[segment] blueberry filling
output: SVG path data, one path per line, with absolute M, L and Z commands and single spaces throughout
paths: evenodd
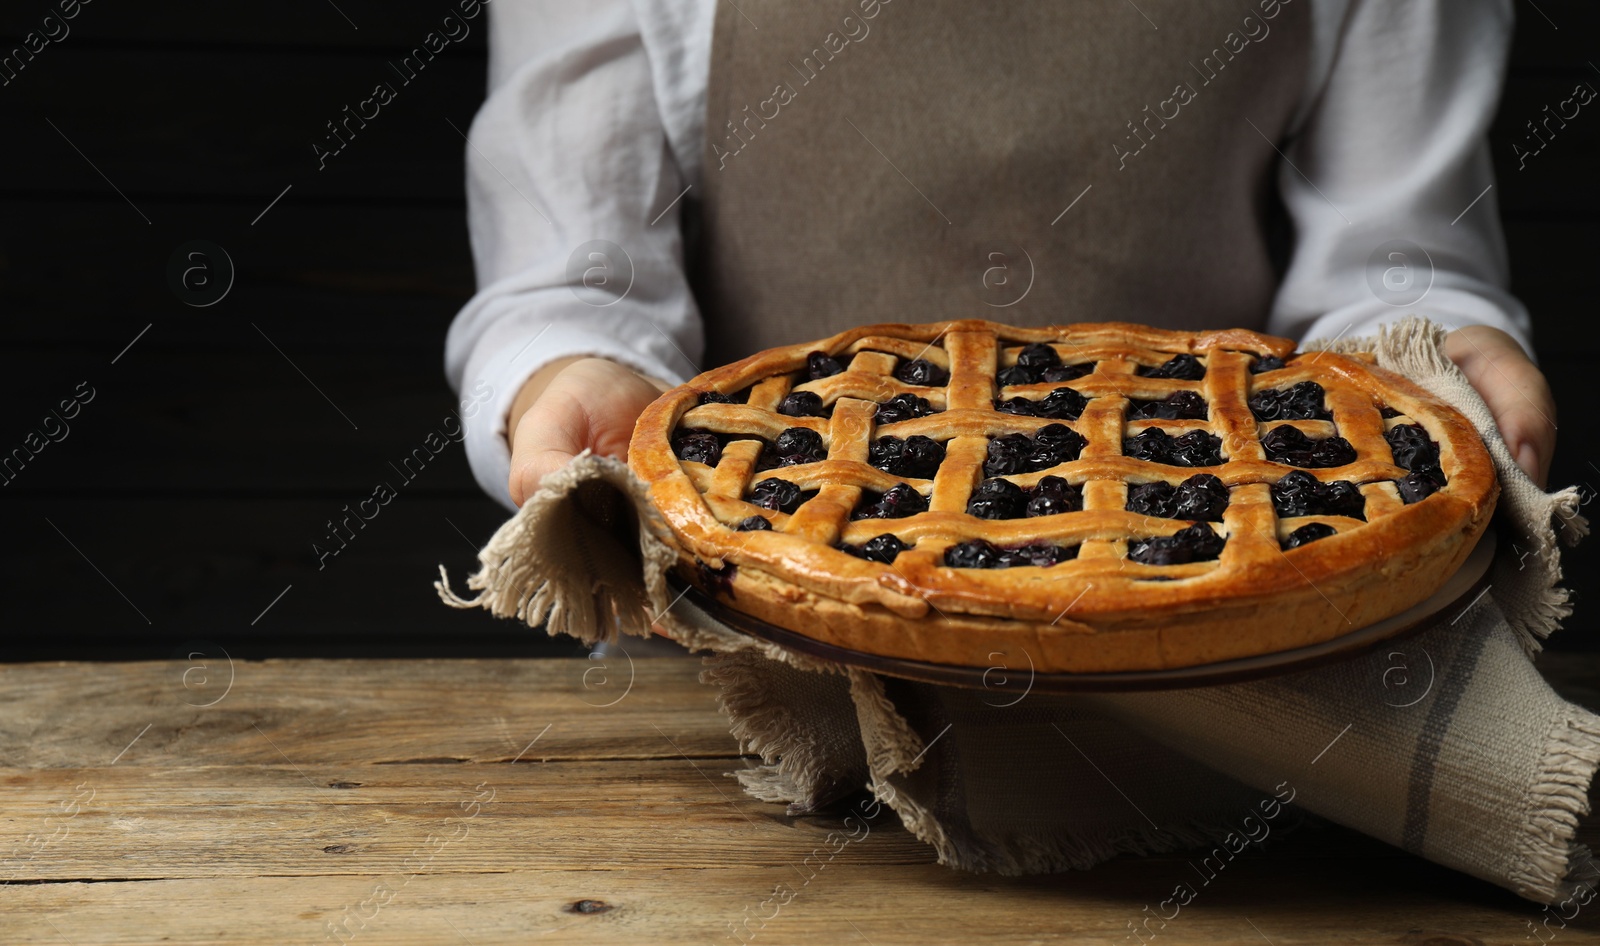
M 1044 516 L 1081 510 L 1084 506 L 1080 488 L 1057 476 L 1046 476 L 1031 490 L 1026 490 L 1005 479 L 993 478 L 984 480 L 969 498 L 966 512 L 975 517 L 994 520 Z
M 758 470 L 762 471 L 774 468 L 791 466 L 819 461 L 826 458 L 826 450 L 820 434 L 809 428 L 798 427 L 786 429 L 764 450 L 758 463 Z
M 1087 404 L 1087 398 L 1069 386 L 1056 389 L 1044 398 L 1037 401 L 1019 396 L 1004 400 L 996 399 L 994 405 L 997 411 L 1022 416 L 1034 416 L 1060 420 L 1077 420 Z
M 947 370 L 931 362 L 919 358 L 899 364 L 893 373 L 897 379 L 906 384 L 922 386 L 940 386 L 948 383 L 949 375 Z
M 1093 364 L 1061 365 L 1059 356 L 1053 347 L 1042 343 L 1033 343 L 1019 350 L 1016 364 L 1001 370 L 996 377 L 1001 386 L 1033 384 L 1041 381 L 1056 383 L 1074 380 L 1093 371 Z
M 1176 487 L 1161 481 L 1134 486 L 1129 489 L 1126 510 L 1148 516 L 1196 521 L 1222 521 L 1222 514 L 1229 504 L 1229 492 L 1221 480 L 1212 474 L 1197 474 L 1185 480 Z
M 1139 563 L 1150 565 L 1173 565 L 1217 559 L 1227 541 L 1203 524 L 1196 523 L 1170 536 L 1162 536 L 1132 541 L 1128 544 L 1128 559 Z
M 1011 434 L 994 438 L 989 442 L 984 469 L 985 476 L 991 477 L 1042 470 L 1077 459 L 1086 443 L 1081 435 L 1062 424 L 1052 424 L 1038 430 L 1032 439 L 1023 434 Z
M 1390 428 L 1385 434 L 1396 465 L 1409 471 L 1396 485 L 1405 503 L 1409 504 L 1427 498 L 1448 482 L 1441 468 L 1439 447 L 1420 425 L 1402 424 Z
M 1379 412 L 1381 417 L 1385 419 L 1389 419 L 1401 416 L 1401 412 L 1387 405 L 1379 405 Z
M 770 521 L 765 517 L 758 515 L 753 515 L 739 521 L 734 528 L 738 531 L 767 531 L 771 529 Z
M 826 411 L 821 397 L 813 392 L 805 392 L 795 391 L 787 395 L 780 403 L 777 410 L 779 414 L 796 417 L 813 416 L 824 416 Z
M 740 404 L 747 403 L 750 391 L 749 387 L 731 394 L 724 394 L 714 391 L 705 391 L 700 394 L 698 403 L 702 405 L 709 404 Z
M 691 432 L 680 434 L 672 439 L 674 452 L 681 460 L 703 463 L 714 467 L 720 459 L 722 450 L 721 440 L 716 434 L 705 432 Z
M 927 399 L 908 393 L 892 396 L 889 401 L 878 404 L 875 411 L 874 420 L 877 425 L 885 425 L 909 419 L 931 415 L 936 412 Z
M 1047 567 L 1076 558 L 1078 553 L 1078 546 L 1067 547 L 1043 543 L 1035 543 L 1014 547 L 1000 547 L 981 539 L 972 539 L 950 547 L 945 553 L 944 562 L 947 567 L 988 569 L 1027 566 Z
M 1125 456 L 1150 462 L 1189 467 L 1215 466 L 1222 463 L 1220 438 L 1205 431 L 1195 430 L 1173 438 L 1160 428 L 1147 428 L 1136 436 L 1123 439 L 1123 452 Z
M 915 435 L 908 438 L 882 437 L 872 442 L 869 448 L 869 464 L 892 475 L 904 477 L 933 478 L 945 456 L 945 448 L 943 444 L 924 436 Z
M 1249 398 L 1248 404 L 1256 419 L 1262 421 L 1285 420 L 1326 420 L 1332 418 L 1324 406 L 1325 391 L 1320 384 L 1305 380 L 1286 389 L 1270 389 L 1259 391 Z
M 1251 374 L 1258 374 L 1281 369 L 1285 366 L 1285 362 L 1279 357 L 1273 355 L 1269 355 L 1257 359 L 1250 367 Z
M 817 491 L 802 491 L 798 484 L 779 478 L 773 477 L 758 481 L 752 488 L 748 500 L 753 505 L 775 511 L 792 514 Z
M 1140 366 L 1136 371 L 1137 375 L 1144 377 L 1195 381 L 1200 380 L 1205 376 L 1205 367 L 1194 355 L 1180 353 L 1158 367 Z
M 1335 515 L 1365 520 L 1364 510 L 1365 498 L 1353 482 L 1341 480 L 1324 484 L 1308 473 L 1297 470 L 1287 474 L 1270 487 L 1271 499 L 1277 515 L 1285 518 L 1312 515 Z
M 1207 404 L 1201 395 L 1193 391 L 1178 391 L 1171 394 L 1162 400 L 1130 400 L 1129 419 L 1191 419 L 1204 420 L 1208 418 Z
M 1311 523 L 1294 530 L 1281 544 L 1281 548 L 1286 551 L 1336 534 L 1336 530 L 1329 526 L 1319 523 Z
M 926 511 L 928 507 L 927 499 L 907 484 L 902 483 L 881 494 L 866 492 L 851 515 L 852 520 L 881 518 L 885 519 L 902 518 Z
M 834 358 L 821 351 L 813 351 L 807 355 L 806 372 L 808 380 L 813 381 L 838 374 L 844 371 L 844 367 Z
M 886 533 L 869 540 L 860 546 L 841 544 L 839 549 L 853 556 L 870 561 L 886 564 L 892 563 L 903 550 L 913 547 L 904 543 L 895 535 Z
M 1357 455 L 1352 445 L 1342 437 L 1336 436 L 1313 442 L 1297 428 L 1290 426 L 1279 426 L 1267 433 L 1261 442 L 1267 457 L 1271 461 L 1304 468 L 1326 468 L 1340 466 L 1355 462 Z

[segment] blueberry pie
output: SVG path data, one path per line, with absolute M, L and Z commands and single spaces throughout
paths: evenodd
M 1024 653 L 1039 671 L 1086 672 L 1175 668 L 1264 654 L 1326 641 L 1394 615 L 1428 597 L 1459 567 L 1488 523 L 1499 491 L 1492 464 L 1473 427 L 1460 413 L 1363 354 L 1297 353 L 1292 341 L 1241 330 L 1178 332 L 1114 323 L 1019 329 L 979 320 L 920 325 L 867 325 L 818 342 L 770 350 L 703 374 L 655 401 L 638 420 L 628 459 L 661 515 L 662 538 L 679 552 L 681 576 L 729 607 L 825 644 L 879 656 L 971 667 L 990 666 L 995 652 Z

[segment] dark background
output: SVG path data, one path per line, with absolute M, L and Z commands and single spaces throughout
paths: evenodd
M 463 194 L 463 137 L 485 90 L 487 15 L 469 21 L 473 31 L 403 87 L 391 67 L 441 21 L 455 3 L 304 0 L 136 3 L 96 0 L 69 21 L 71 35 L 39 52 L 0 95 L 0 455 L 7 454 L 83 381 L 97 392 L 60 443 L 52 443 L 0 492 L 0 659 L 165 658 L 198 639 L 224 646 L 233 656 L 572 654 L 580 649 L 475 611 L 457 612 L 440 605 L 430 584 L 442 562 L 460 582 L 504 512 L 475 488 L 461 447 L 453 443 L 408 484 L 392 469 L 458 407 L 441 374 L 444 330 L 473 289 Z M 1600 104 L 1586 108 L 1519 172 L 1511 143 L 1527 145 L 1525 125 L 1600 73 L 1600 8 L 1591 2 L 1522 2 L 1509 82 L 1493 132 L 1498 198 L 1511 250 L 1514 289 L 1534 314 L 1538 352 L 1563 413 L 1553 484 L 1600 483 L 1593 402 L 1600 330 L 1591 312 L 1600 220 L 1596 162 Z M 185 305 L 168 285 L 169 261 L 179 246 L 197 238 L 222 246 L 237 270 L 232 291 L 216 306 Z M 344 506 L 368 497 L 381 480 L 399 494 L 320 571 L 312 548 Z M 320 172 L 310 144 L 384 80 L 400 93 Z M 56 5 L 27 0 L 0 10 L 0 49 L 9 50 Z M 1596 650 L 1598 614 L 1580 594 L 1577 613 L 1552 648 Z M 1597 544 L 1569 556 L 1569 584 L 1582 592 L 1600 571 Z

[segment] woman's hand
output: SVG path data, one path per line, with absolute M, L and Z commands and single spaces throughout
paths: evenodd
M 1550 389 L 1544 377 L 1515 339 L 1504 331 L 1486 326 L 1471 326 L 1450 332 L 1446 337 L 1444 351 L 1461 369 L 1485 401 L 1494 417 L 1502 437 L 1519 465 L 1542 489 L 1545 485 L 1556 442 L 1555 405 Z
M 523 385 L 508 414 L 508 427 L 513 431 L 509 488 L 511 497 L 519 508 L 537 489 L 544 477 L 559 469 L 585 449 L 601 455 L 624 457 L 638 416 L 667 387 L 610 360 L 588 357 L 559 359 L 540 369 Z

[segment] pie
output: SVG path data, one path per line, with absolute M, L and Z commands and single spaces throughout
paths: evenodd
M 1364 354 L 1296 353 L 1294 342 L 1243 330 L 1178 332 L 1120 323 L 1021 328 L 976 320 L 858 327 L 822 341 L 766 351 L 713 370 L 661 396 L 639 419 L 630 445 L 629 466 L 646 484 L 680 559 L 679 574 L 723 606 L 827 645 L 871 655 L 967 667 L 993 666 L 997 654 L 1023 655 L 1040 671 L 1101 672 L 1178 668 L 1276 652 L 1329 640 L 1400 613 L 1431 596 L 1464 561 L 1490 520 L 1499 488 L 1488 453 L 1470 422 L 1453 408 Z

